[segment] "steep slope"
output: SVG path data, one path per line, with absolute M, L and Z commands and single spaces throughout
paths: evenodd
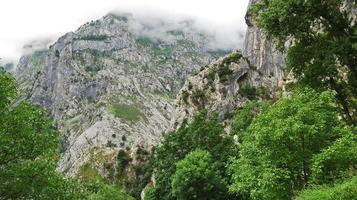
M 276 98 L 279 90 L 285 88 L 285 67 L 284 56 L 276 50 L 273 44 L 268 40 L 257 26 L 257 24 L 253 17 L 249 14 L 249 10 L 253 4 L 258 0 L 251 0 L 249 4 L 246 20 L 248 27 L 244 44 L 243 52 L 235 52 L 208 65 L 198 74 L 188 79 L 176 98 L 175 105 L 175 109 L 171 123 L 171 128 L 174 129 L 180 126 L 185 119 L 191 119 L 199 111 L 203 109 L 219 113 L 220 118 L 225 121 L 227 130 L 230 131 L 231 119 L 235 110 L 243 105 L 248 99 L 269 99 Z
M 188 76 L 198 71 L 199 67 L 206 64 L 216 56 L 221 56 L 222 52 L 209 49 L 208 44 L 211 37 L 195 29 L 192 21 L 169 22 L 161 21 L 153 25 L 143 23 L 129 14 L 119 15 L 109 14 L 102 19 L 88 23 L 80 27 L 77 31 L 66 34 L 48 49 L 42 64 L 35 64 L 32 59 L 35 55 L 21 58 L 19 66 L 18 78 L 24 85 L 31 85 L 29 97 L 33 102 L 46 107 L 55 119 L 56 124 L 63 136 L 62 147 L 63 155 L 61 159 L 59 169 L 71 176 L 76 175 L 82 176 L 89 169 L 99 169 L 100 174 L 109 176 L 116 168 L 116 160 L 118 153 L 123 150 L 133 158 L 133 163 L 138 162 L 134 153 L 141 149 L 148 149 L 159 142 L 163 133 L 169 127 L 172 108 L 173 98 L 177 93 Z
M 268 40 L 262 31 L 258 28 L 257 23 L 253 16 L 252 16 L 250 12 L 250 7 L 261 0 L 251 0 L 249 3 L 248 10 L 245 19 L 248 26 L 247 32 L 246 32 L 243 50 L 243 55 L 248 58 L 251 63 L 256 66 L 258 70 L 262 72 L 265 75 L 279 78 L 277 79 L 282 79 L 284 76 L 284 71 L 285 65 L 284 56 L 277 50 L 272 42 Z

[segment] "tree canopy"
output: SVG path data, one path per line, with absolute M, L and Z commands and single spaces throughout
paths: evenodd
M 20 100 L 16 82 L 12 75 L 0 67 L 0 199 L 61 199 L 65 200 L 70 199 L 112 199 L 125 200 L 131 198 L 122 191 L 118 186 L 96 180 L 90 184 L 80 182 L 75 179 L 67 178 L 56 170 L 59 157 L 58 151 L 59 139 L 59 135 L 52 125 L 53 122 L 45 110 L 26 101 Z
M 196 200 L 207 199 L 224 199 L 226 186 L 221 175 L 218 167 L 209 152 L 198 149 L 188 154 L 183 160 L 176 163 L 176 171 L 172 178 L 172 191 L 173 195 L 179 200 L 191 200 L 198 199 Z
M 323 179 L 329 174 L 335 174 L 335 178 L 347 171 L 350 166 L 356 167 L 356 140 L 351 136 L 352 132 L 352 128 L 343 124 L 339 119 L 333 103 L 333 92 L 328 92 L 318 93 L 310 89 L 297 91 L 290 97 L 281 99 L 275 103 L 268 109 L 259 114 L 245 132 L 241 133 L 241 139 L 240 158 L 235 161 L 230 167 L 233 174 L 233 183 L 229 189 L 246 195 L 253 199 L 290 199 L 294 196 L 296 192 L 307 188 L 315 177 L 314 181 L 326 183 Z M 322 177 L 316 173 L 323 173 Z
M 154 170 L 155 182 L 155 186 L 151 192 L 150 190 L 150 197 L 153 199 L 175 199 L 175 196 L 184 195 L 176 193 L 185 186 L 178 183 L 183 184 L 180 178 L 182 173 L 184 173 L 183 165 L 188 164 L 187 161 L 197 157 L 197 152 L 192 155 L 190 153 L 198 149 L 210 154 L 205 161 L 207 162 L 214 161 L 214 165 L 219 169 L 217 176 L 219 175 L 225 177 L 222 184 L 224 188 L 214 188 L 215 190 L 211 190 L 210 194 L 215 193 L 222 193 L 220 199 L 230 199 L 231 195 L 228 192 L 227 185 L 229 181 L 226 165 L 228 164 L 230 156 L 234 156 L 238 154 L 237 146 L 233 143 L 233 138 L 226 133 L 222 124 L 218 119 L 216 114 L 210 114 L 206 111 L 202 111 L 201 113 L 197 114 L 190 124 L 185 123 L 176 131 L 165 136 L 163 143 L 155 150 Z M 195 176 L 192 176 L 187 180 L 187 184 L 193 183 L 194 179 L 199 178 Z M 172 177 L 176 177 L 174 187 L 175 185 L 175 190 L 173 192 L 172 183 Z M 196 163 L 192 163 L 189 167 L 196 167 Z M 199 191 L 193 191 L 189 194 L 192 194 Z M 182 163 L 176 168 L 178 162 Z M 223 194 L 220 190 L 226 190 Z M 186 161 L 180 161 L 186 158 Z M 200 155 L 205 153 L 199 152 Z M 185 157 L 190 154 L 192 156 Z M 176 171 L 180 168 L 180 172 Z
M 252 11 L 255 15 L 258 21 L 259 26 L 263 29 L 269 38 L 276 42 L 280 50 L 287 52 L 287 65 L 293 72 L 300 84 L 307 85 L 316 89 L 331 89 L 337 92 L 336 98 L 342 107 L 343 116 L 347 122 L 356 124 L 356 117 L 357 75 L 357 23 L 352 21 L 355 16 L 354 10 L 357 2 L 342 0 L 262 0 L 253 7 Z

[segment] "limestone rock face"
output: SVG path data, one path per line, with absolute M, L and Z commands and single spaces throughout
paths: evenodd
M 190 120 L 200 110 L 204 109 L 218 113 L 220 118 L 225 122 L 227 131 L 230 131 L 233 114 L 235 110 L 243 105 L 248 99 L 267 99 L 276 98 L 278 90 L 282 87 L 285 74 L 285 65 L 284 56 L 276 50 L 274 44 L 266 38 L 262 31 L 257 27 L 257 23 L 249 14 L 250 7 L 260 0 L 251 0 L 249 4 L 246 20 L 248 27 L 245 38 L 243 53 L 235 52 L 208 65 L 198 74 L 188 79 L 176 98 L 175 105 L 175 110 L 171 122 L 171 126 L 172 130 L 180 126 L 185 119 Z
M 181 21 L 174 25 L 169 22 L 163 21 L 154 26 L 147 25 L 136 19 L 131 14 L 119 15 L 110 14 L 99 20 L 90 22 L 80 27 L 77 31 L 68 33 L 60 38 L 47 50 L 41 53 L 41 62 L 35 63 L 33 54 L 22 57 L 18 67 L 17 78 L 25 85 L 32 85 L 28 90 L 28 96 L 31 101 L 47 108 L 52 116 L 63 137 L 62 144 L 63 155 L 61 159 L 59 169 L 72 177 L 80 172 L 83 165 L 89 163 L 93 165 L 95 152 L 105 152 L 100 154 L 102 163 L 96 164 L 95 168 L 102 168 L 101 173 L 106 175 L 106 170 L 111 169 L 106 164 L 111 164 L 116 159 L 115 152 L 123 150 L 132 155 L 139 148 L 148 149 L 159 142 L 170 123 L 173 99 L 180 89 L 188 76 L 197 72 L 201 66 L 207 65 L 211 59 L 223 55 L 207 47 L 207 42 L 211 36 L 203 34 L 194 28 L 190 21 Z
M 178 128 L 184 120 L 191 120 L 195 114 L 201 110 L 206 110 L 218 113 L 221 120 L 225 122 L 225 126 L 228 132 L 230 132 L 232 119 L 237 108 L 241 107 L 247 100 L 272 99 L 277 97 L 279 77 L 271 76 L 267 76 L 257 69 L 256 65 L 252 65 L 248 59 L 242 56 L 241 52 L 238 51 L 219 59 L 205 67 L 201 72 L 194 76 L 189 78 L 179 93 L 175 102 L 175 109 L 171 123 L 172 130 Z
M 248 9 L 246 16 L 246 21 L 248 28 L 246 33 L 244 45 L 243 50 L 243 55 L 248 58 L 251 63 L 256 66 L 259 71 L 268 76 L 276 77 L 281 80 L 284 76 L 285 68 L 285 64 L 284 55 L 279 52 L 275 47 L 273 43 L 267 39 L 263 32 L 258 27 L 254 17 L 249 14 L 250 7 L 261 0 L 251 0 L 249 4 Z

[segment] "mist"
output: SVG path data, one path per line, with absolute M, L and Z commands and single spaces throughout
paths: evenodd
M 111 14 L 122 16 L 128 16 L 136 21 L 130 23 L 131 32 L 152 38 L 154 40 L 161 40 L 169 43 L 174 40 L 173 35 L 168 32 L 177 30 L 185 32 L 190 32 L 189 29 L 193 29 L 197 33 L 201 33 L 207 36 L 208 47 L 213 50 L 227 50 L 242 49 L 244 37 L 246 30 L 246 26 L 230 26 L 224 25 L 207 20 L 208 19 L 199 18 L 187 15 L 170 15 L 168 12 L 155 10 L 147 11 L 140 11 L 133 13 L 128 13 L 128 11 L 116 10 L 111 12 Z M 154 15 L 149 13 L 155 13 Z
M 238 49 L 242 47 L 246 27 L 244 18 L 246 10 L 248 4 L 248 0 L 225 0 L 201 2 L 203 1 L 175 0 L 170 1 L 158 0 L 147 1 L 141 0 L 126 1 L 116 0 L 107 0 L 103 1 L 95 0 L 80 0 L 76 1 L 66 0 L 59 1 L 55 0 L 37 0 L 31 1 L 14 0 L 2 2 L 2 12 L 0 12 L 0 21 L 4 28 L 0 28 L 0 58 L 2 58 L 2 63 L 9 62 L 17 62 L 21 55 L 30 53 L 35 50 L 41 50 L 46 48 L 57 40 L 61 36 L 68 32 L 74 31 L 83 24 L 89 21 L 99 19 L 109 13 L 130 13 L 144 25 L 151 25 L 156 29 L 144 30 L 139 24 L 138 30 L 142 34 L 163 39 L 170 39 L 165 33 L 166 29 L 174 29 L 183 27 L 182 21 L 193 23 L 193 27 L 198 30 L 212 36 L 209 41 L 210 48 L 215 49 Z M 165 23 L 165 29 L 162 29 L 162 23 Z

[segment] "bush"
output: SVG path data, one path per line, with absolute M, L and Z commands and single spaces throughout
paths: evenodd
M 239 94 L 243 96 L 244 97 L 245 97 L 250 100 L 256 100 L 257 96 L 257 89 L 255 87 L 248 84 L 245 84 L 241 86 L 239 90 Z
M 172 184 L 171 182 L 173 196 L 175 196 L 178 200 L 195 199 L 225 199 L 224 195 L 226 186 L 221 175 L 219 170 L 217 166 L 209 152 L 198 149 L 188 154 L 182 161 L 177 162 L 176 167 L 176 171 L 172 178 Z
M 218 71 L 218 75 L 220 79 L 221 82 L 223 83 L 227 81 L 228 81 L 229 76 L 233 73 L 233 70 L 229 69 L 229 66 L 228 65 L 224 65 L 224 66 L 219 67 Z
M 98 71 L 100 71 L 100 67 L 98 66 L 86 66 L 85 69 L 86 72 L 90 74 L 91 77 L 93 77 L 97 75 Z
M 282 99 L 258 115 L 248 127 L 243 123 L 240 129 L 244 131 L 240 133 L 241 139 L 241 157 L 234 162 L 230 167 L 233 175 L 233 183 L 230 189 L 240 194 L 246 194 L 253 199 L 291 199 L 295 193 L 305 188 L 310 182 L 314 174 L 313 165 L 315 158 L 327 149 L 334 146 L 333 144 L 339 139 L 352 133 L 352 130 L 339 120 L 337 110 L 334 106 L 333 93 L 329 92 L 319 93 L 310 89 L 305 89 L 297 91 L 290 97 Z M 354 161 L 348 158 L 355 155 L 348 150 L 352 145 L 346 145 L 345 148 L 334 148 L 340 153 L 335 154 L 343 156 L 345 161 Z M 339 163 L 332 171 L 344 169 L 349 166 L 356 166 L 350 163 L 345 167 L 338 167 L 343 163 L 336 159 L 334 163 Z M 335 165 L 317 164 L 323 169 L 328 168 Z M 331 156 L 322 156 L 322 159 L 329 162 L 328 158 Z M 323 175 L 331 174 L 331 170 L 327 170 L 327 173 Z
M 171 186 L 172 178 L 176 172 L 175 163 L 183 159 L 191 152 L 200 149 L 208 152 L 212 157 L 217 166 L 219 173 L 222 177 L 229 177 L 225 170 L 230 156 L 236 156 L 238 153 L 237 147 L 234 143 L 232 137 L 228 136 L 224 129 L 224 127 L 218 119 L 216 114 L 208 114 L 205 110 L 195 116 L 193 120 L 190 124 L 184 124 L 175 132 L 167 134 L 162 144 L 155 149 L 154 166 L 156 184 L 151 195 L 158 199 L 165 199 L 167 200 L 174 199 Z M 222 198 L 230 199 L 227 188 L 225 188 L 225 192 Z
M 229 55 L 223 59 L 222 65 L 228 65 L 232 63 L 239 63 L 239 60 L 243 57 L 241 52 L 237 51 L 235 52 L 234 52 Z
M 341 183 L 336 184 L 331 186 L 326 186 L 311 188 L 304 191 L 297 196 L 296 200 L 349 200 L 356 200 L 357 198 L 357 176 L 356 176 L 350 180 L 347 180 Z
M 118 153 L 117 157 L 117 161 L 119 173 L 122 173 L 126 168 L 132 160 L 132 159 L 128 153 L 123 150 L 120 150 Z

